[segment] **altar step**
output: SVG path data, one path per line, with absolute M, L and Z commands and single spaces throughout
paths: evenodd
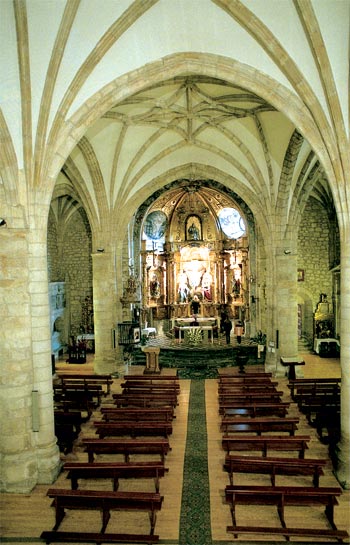
M 263 364 L 263 358 L 257 359 L 257 347 L 250 345 L 241 346 L 215 347 L 202 348 L 204 347 L 183 347 L 170 348 L 172 347 L 161 348 L 159 356 L 159 367 L 176 368 L 180 378 L 215 378 L 217 375 L 217 368 L 236 365 L 236 358 L 238 354 L 243 354 L 247 356 L 247 366 L 259 364 Z M 146 365 L 146 360 L 145 354 L 139 348 L 135 348 L 133 356 L 133 364 L 138 365 Z

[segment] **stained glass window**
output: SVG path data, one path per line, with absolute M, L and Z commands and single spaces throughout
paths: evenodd
M 225 235 L 229 238 L 235 239 L 239 238 L 245 234 L 246 230 L 244 221 L 240 214 L 238 210 L 233 208 L 228 207 L 221 210 L 218 215 L 219 220 L 221 228 Z

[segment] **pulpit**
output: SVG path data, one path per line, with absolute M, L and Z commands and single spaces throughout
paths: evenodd
M 146 367 L 144 373 L 160 373 L 159 363 L 159 359 L 160 347 L 146 346 L 142 346 L 141 349 L 145 354 L 146 356 Z

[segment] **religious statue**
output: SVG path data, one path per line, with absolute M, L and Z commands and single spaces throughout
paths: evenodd
M 211 288 L 212 280 L 212 276 L 206 269 L 205 271 L 202 278 L 202 286 L 204 298 L 208 301 L 212 301 Z
M 240 296 L 241 285 L 240 280 L 239 278 L 235 278 L 233 281 L 232 286 L 232 292 L 235 300 L 236 299 Z
M 152 276 L 150 283 L 150 294 L 152 298 L 159 298 L 160 296 L 160 284 L 156 273 L 155 272 Z
M 184 303 L 188 301 L 187 300 L 189 293 L 189 287 L 187 274 L 186 274 L 184 270 L 179 276 L 178 295 L 178 300 L 180 303 Z
M 188 239 L 191 240 L 200 240 L 199 230 L 198 229 L 195 225 L 193 221 L 192 223 L 188 229 Z

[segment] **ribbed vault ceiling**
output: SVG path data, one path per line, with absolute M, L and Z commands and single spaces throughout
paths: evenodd
M 281 208 L 286 223 L 295 212 L 296 207 L 304 203 L 311 194 L 325 205 L 332 202 L 327 182 L 320 174 L 317 158 L 308 145 L 285 115 L 278 111 L 259 96 L 220 80 L 196 76 L 186 76 L 170 80 L 134 95 L 110 109 L 88 130 L 65 164 L 60 182 L 66 185 L 68 178 L 80 198 L 81 204 L 101 218 L 108 210 L 112 213 L 135 195 L 149 185 L 149 195 L 153 190 L 153 181 L 164 178 L 164 184 L 174 180 L 166 177 L 166 172 L 179 173 L 180 180 L 183 165 L 201 165 L 202 172 L 208 171 L 208 180 L 216 172 L 232 191 L 239 195 L 255 213 L 271 215 Z M 180 199 L 172 191 L 171 200 L 175 202 Z M 58 185 L 56 195 L 60 194 Z M 198 179 L 195 174 L 192 181 Z

